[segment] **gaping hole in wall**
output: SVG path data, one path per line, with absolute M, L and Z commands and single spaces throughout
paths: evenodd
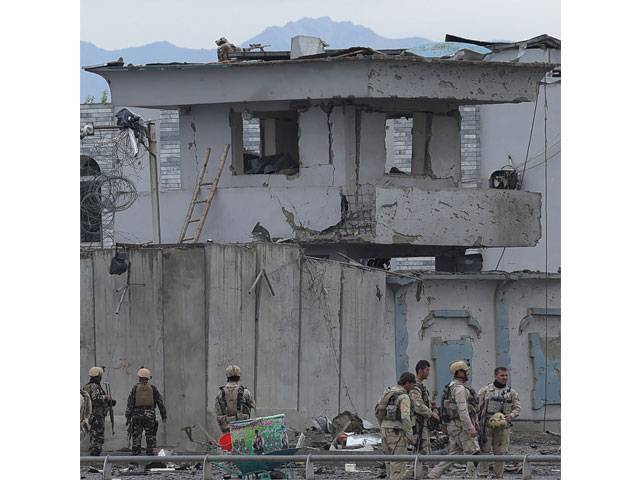
M 386 153 L 385 174 L 397 174 L 402 175 L 411 174 L 412 142 L 412 137 L 413 119 L 410 114 L 401 116 L 387 116 L 385 124 L 385 141 Z
M 431 161 L 429 155 L 429 144 L 431 137 L 432 114 L 425 112 L 412 112 L 414 113 L 391 114 L 387 115 L 385 126 L 385 139 L 386 155 L 385 174 L 395 175 L 431 176 Z
M 102 237 L 102 214 L 99 191 L 100 185 L 98 177 L 101 173 L 100 167 L 94 159 L 85 155 L 81 155 L 80 162 L 80 222 L 81 242 L 85 243 L 100 242 Z
M 231 115 L 231 122 L 234 163 L 235 174 L 272 174 L 291 175 L 299 172 L 298 127 L 298 113 L 294 111 L 280 111 L 278 112 L 245 112 Z

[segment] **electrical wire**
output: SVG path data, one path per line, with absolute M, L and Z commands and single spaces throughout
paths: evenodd
M 547 123 L 548 113 L 547 90 L 547 84 L 543 83 L 544 99 L 544 141 L 545 145 L 544 178 L 544 209 L 545 231 L 545 276 L 544 280 L 545 296 L 545 314 L 544 318 L 545 324 L 545 350 L 544 389 L 543 431 L 547 430 L 546 424 L 547 418 L 548 381 L 548 307 L 548 244 L 549 240 L 548 233 L 548 175 L 547 142 Z
M 538 100 L 540 95 L 536 95 L 536 100 L 534 105 L 534 109 L 532 118 L 530 132 L 525 159 L 522 176 L 521 178 L 519 187 L 522 188 L 524 181 L 524 174 L 526 170 L 526 166 L 529 156 L 530 147 L 531 145 L 533 132 L 534 128 L 537 109 Z M 546 144 L 545 146 L 545 154 L 546 152 Z

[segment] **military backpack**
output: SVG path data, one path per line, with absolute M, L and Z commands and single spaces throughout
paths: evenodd
M 457 404 L 453 396 L 453 384 L 451 383 L 444 388 L 442 398 L 443 416 L 442 421 L 448 423 L 454 420 L 459 420 L 460 418 Z M 469 415 L 472 421 L 477 419 L 479 411 L 479 399 L 477 394 L 474 389 L 465 385 L 461 385 L 466 389 L 468 394 L 467 401 Z

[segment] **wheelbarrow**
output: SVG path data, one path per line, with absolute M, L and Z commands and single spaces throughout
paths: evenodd
M 287 464 L 289 462 L 265 462 L 258 460 L 254 461 L 238 462 L 231 462 L 240 472 L 243 479 L 251 475 L 255 475 L 255 478 L 263 478 L 267 479 L 271 478 L 269 473 Z M 264 454 L 264 456 L 275 455 L 295 455 L 300 449 L 298 448 L 291 448 L 287 449 L 273 451 Z

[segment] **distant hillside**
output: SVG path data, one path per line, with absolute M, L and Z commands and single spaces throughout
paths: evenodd
M 346 48 L 354 46 L 367 46 L 375 49 L 390 48 L 405 48 L 433 42 L 427 39 L 416 37 L 397 39 L 391 39 L 380 36 L 371 29 L 348 21 L 336 22 L 327 17 L 319 18 L 303 18 L 294 22 L 290 22 L 283 26 L 270 26 L 261 33 L 244 42 L 241 46 L 247 46 L 251 43 L 260 43 L 270 45 L 270 50 L 290 50 L 290 38 L 297 35 L 307 35 L 319 37 L 329 44 L 329 48 Z
M 147 45 L 116 50 L 106 50 L 98 47 L 88 42 L 80 41 L 80 57 L 81 67 L 105 63 L 122 57 L 126 63 L 141 64 L 149 63 L 182 62 L 204 63 L 217 61 L 217 52 L 212 49 L 191 49 L 178 47 L 168 42 L 155 42 Z M 89 95 L 93 95 L 98 102 L 103 90 L 109 91 L 107 83 L 102 77 L 81 70 L 81 90 L 80 99 L 82 103 Z
M 382 37 L 369 28 L 346 21 L 336 22 L 327 17 L 316 18 L 305 18 L 279 26 L 270 26 L 261 33 L 241 44 L 238 39 L 228 38 L 237 45 L 248 46 L 249 43 L 260 43 L 270 45 L 269 50 L 290 50 L 290 38 L 297 35 L 307 35 L 320 37 L 332 48 L 345 48 L 353 46 L 366 46 L 377 49 L 388 48 L 406 48 L 432 42 L 431 40 L 416 37 L 399 39 L 390 39 Z M 206 63 L 218 61 L 215 49 L 192 49 L 178 47 L 168 42 L 157 42 L 142 46 L 116 50 L 105 50 L 88 42 L 80 41 L 81 66 L 101 64 L 123 57 L 125 63 L 142 64 L 148 63 L 181 62 Z M 105 90 L 109 93 L 108 85 L 100 76 L 81 71 L 81 84 L 80 101 L 83 102 L 90 95 L 94 97 L 96 102 L 100 100 L 101 93 Z

